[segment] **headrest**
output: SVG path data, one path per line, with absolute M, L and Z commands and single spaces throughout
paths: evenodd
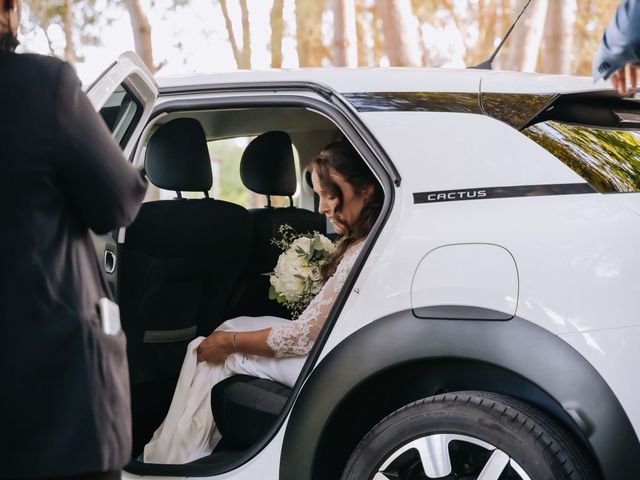
M 240 168 L 241 180 L 247 188 L 256 193 L 266 195 L 292 196 L 296 190 L 296 176 L 292 145 L 291 139 L 287 133 L 282 131 L 270 131 L 260 135 L 250 142 L 244 151 L 241 160 Z
M 146 150 L 145 167 L 147 175 L 151 183 L 158 187 L 166 190 L 200 192 L 210 191 L 212 184 L 212 170 L 204 131 L 198 120 L 191 118 L 179 118 L 168 122 L 159 127 L 153 135 Z

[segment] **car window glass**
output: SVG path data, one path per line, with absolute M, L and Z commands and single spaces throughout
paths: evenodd
M 529 127 L 522 132 L 540 145 L 580 175 L 596 190 L 602 193 L 611 192 L 640 192 L 640 133 L 632 130 L 617 130 L 565 124 L 549 120 Z
M 249 136 L 211 141 L 207 143 L 210 156 L 213 178 L 213 186 L 209 192 L 209 196 L 216 199 L 226 201 L 240 205 L 246 208 L 261 208 L 268 204 L 265 196 L 256 194 L 247 189 L 242 182 L 240 176 L 240 163 L 243 151 L 254 137 Z M 176 197 L 176 192 L 160 189 L 150 184 L 145 201 L 172 199 Z M 288 197 L 271 196 L 271 204 L 275 207 L 286 207 L 290 205 Z M 299 181 L 293 198 L 294 206 L 298 207 L 300 203 L 300 187 Z M 183 192 L 182 196 L 186 198 L 202 198 L 202 192 Z M 299 178 L 299 165 L 298 154 L 294 145 L 293 150 L 296 169 L 296 178 Z
M 121 84 L 107 101 L 100 111 L 100 114 L 107 125 L 117 143 L 122 147 L 126 144 L 142 113 L 142 107 L 139 101 Z
M 268 204 L 265 196 L 256 194 L 247 189 L 242 182 L 240 176 L 240 163 L 243 151 L 254 137 L 238 137 L 234 138 L 214 141 L 208 143 L 209 150 L 212 160 L 214 184 L 211 195 L 221 200 L 227 201 L 241 205 L 247 208 L 261 208 Z M 285 197 L 273 196 L 270 203 L 275 207 L 282 207 L 289 206 L 289 199 Z M 296 165 L 297 179 L 299 176 L 298 155 L 294 146 L 294 160 Z M 299 206 L 299 184 L 294 197 L 294 206 Z

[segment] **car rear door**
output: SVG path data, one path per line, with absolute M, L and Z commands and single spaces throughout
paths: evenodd
M 126 157 L 130 158 L 139 137 L 150 115 L 158 96 L 158 86 L 154 78 L 138 55 L 133 52 L 125 52 L 98 77 L 86 90 L 86 94 L 109 128 L 115 140 L 121 147 Z M 116 243 L 118 232 L 115 231 L 105 235 L 92 235 L 96 250 L 109 283 L 115 289 L 117 268 Z

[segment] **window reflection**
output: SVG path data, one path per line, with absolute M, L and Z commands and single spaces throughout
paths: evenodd
M 359 112 L 411 111 L 447 112 L 468 113 L 481 113 L 478 96 L 476 93 L 453 93 L 431 92 L 367 92 L 363 93 L 344 93 L 344 97 L 352 103 Z
M 518 129 L 522 128 L 551 103 L 556 96 L 552 95 L 491 93 L 482 93 L 481 98 L 482 107 L 485 113 L 491 117 L 502 121 Z
M 637 131 L 605 129 L 571 125 L 550 121 L 528 127 L 523 133 L 540 145 L 584 178 L 593 188 L 602 193 L 613 192 L 640 192 L 640 135 Z

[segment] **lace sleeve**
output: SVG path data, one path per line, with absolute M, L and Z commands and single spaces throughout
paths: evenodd
M 362 242 L 347 251 L 338 265 L 334 274 L 330 277 L 321 290 L 302 313 L 299 318 L 289 323 L 272 327 L 267 339 L 267 344 L 275 353 L 275 357 L 298 356 L 307 354 L 313 345 L 355 261 L 362 247 Z

